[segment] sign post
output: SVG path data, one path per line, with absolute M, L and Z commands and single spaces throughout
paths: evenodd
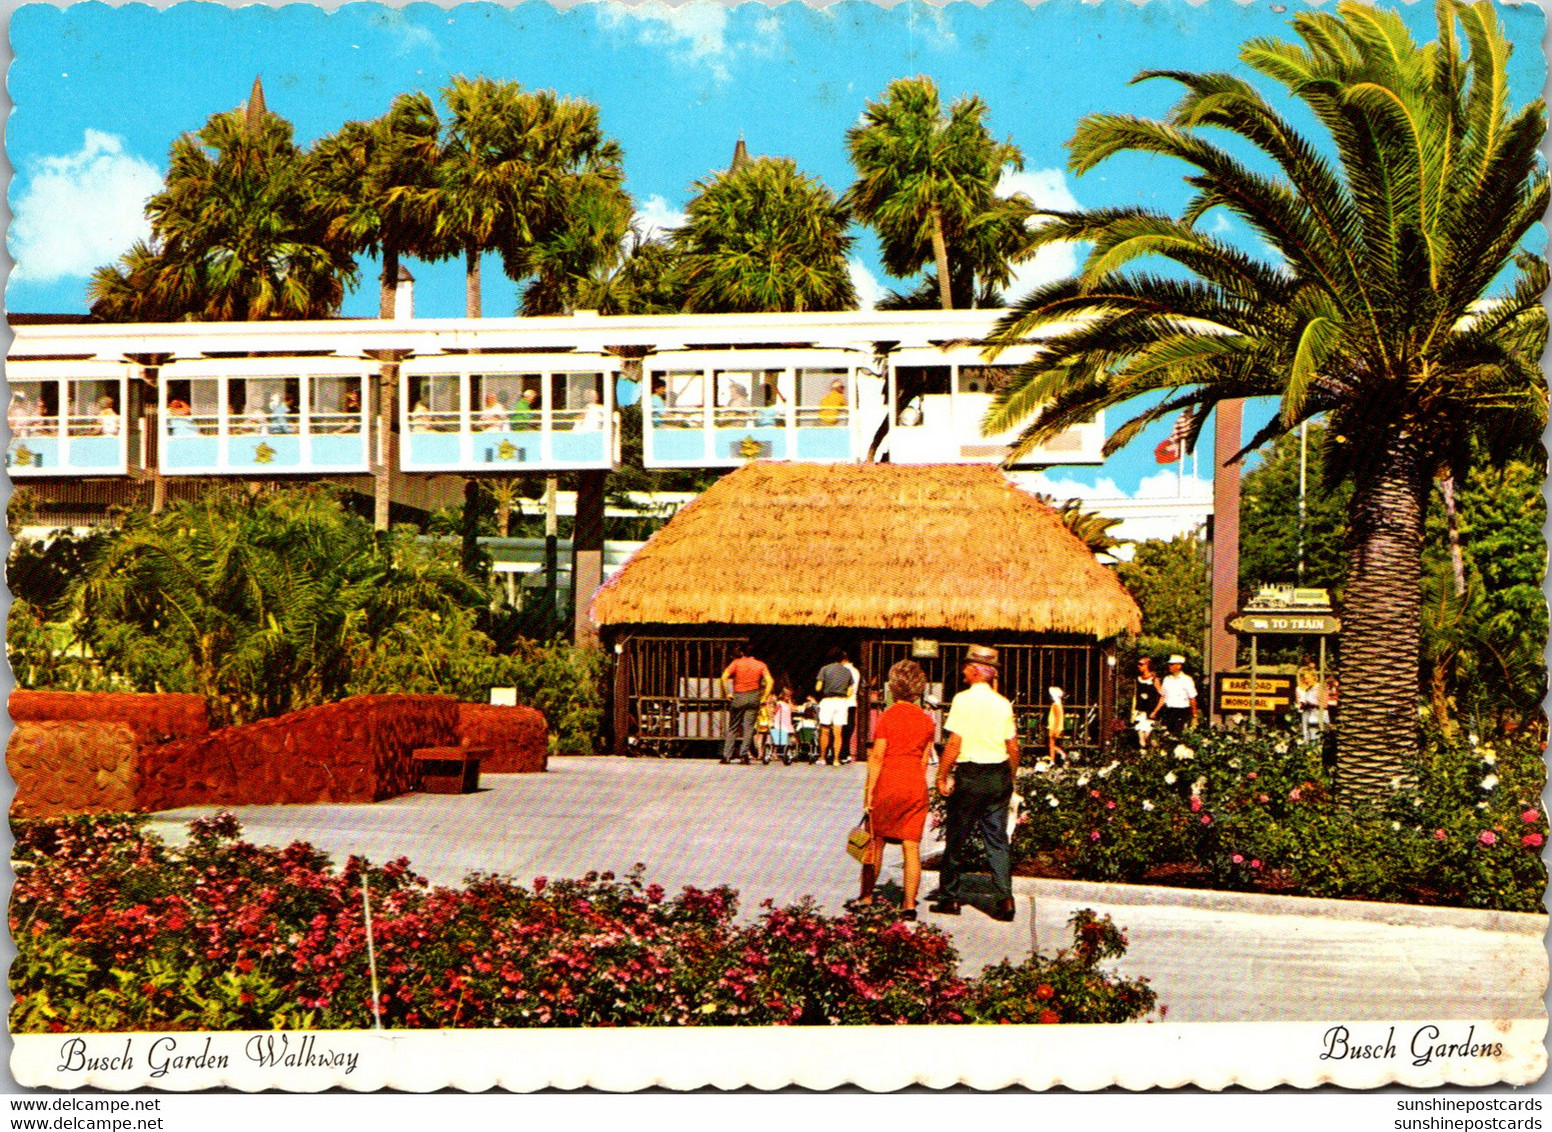
M 1252 607 L 1226 619 L 1226 627 L 1236 633 L 1249 635 L 1251 639 L 1250 679 L 1229 676 L 1215 677 L 1216 710 L 1221 716 L 1235 710 L 1247 710 L 1253 726 L 1257 711 L 1273 711 L 1295 703 L 1294 680 L 1284 676 L 1260 677 L 1258 658 L 1258 644 L 1260 635 L 1317 636 L 1320 642 L 1320 682 L 1325 682 L 1326 637 L 1341 632 L 1340 618 L 1331 613 L 1325 592 L 1320 590 L 1300 590 L 1282 591 L 1272 589 L 1263 591 L 1257 598 L 1268 603 L 1260 608 Z

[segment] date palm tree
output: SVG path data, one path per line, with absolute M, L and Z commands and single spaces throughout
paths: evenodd
M 1374 796 L 1399 777 L 1418 744 L 1420 569 L 1425 503 L 1436 469 L 1461 468 L 1474 437 L 1494 459 L 1538 440 L 1546 421 L 1546 387 L 1537 363 L 1548 333 L 1541 298 L 1548 281 L 1547 264 L 1521 247 L 1548 207 L 1548 183 L 1536 152 L 1546 129 L 1542 102 L 1511 109 L 1505 68 L 1510 51 L 1491 4 L 1439 0 L 1437 42 L 1416 45 L 1399 16 L 1346 0 L 1332 13 L 1301 13 L 1291 24 L 1302 43 L 1255 38 L 1240 50 L 1244 64 L 1287 88 L 1330 136 L 1325 148 L 1301 134 L 1249 83 L 1228 74 L 1146 72 L 1184 86 L 1184 96 L 1164 121 L 1101 113 L 1083 119 L 1070 145 L 1071 169 L 1083 174 L 1117 153 L 1138 152 L 1184 160 L 1195 195 L 1180 218 L 1132 207 L 1051 216 L 1038 239 L 1087 241 L 1093 248 L 1078 276 L 1039 288 L 1016 305 L 995 329 L 994 351 L 1046 329 L 1042 352 L 994 402 L 988 432 L 1025 424 L 1018 453 L 1105 408 L 1162 390 L 1164 398 L 1122 426 L 1108 441 L 1113 451 L 1151 421 L 1191 408 L 1197 425 L 1218 402 L 1258 395 L 1280 398 L 1280 412 L 1247 446 L 1248 451 L 1316 417 L 1325 417 L 1327 475 L 1353 484 L 1350 557 L 1344 594 L 1339 774 L 1349 794 Z M 1272 253 L 1269 260 L 1246 254 L 1198 227 L 1204 215 L 1220 208 L 1253 231 Z M 1234 156 L 1248 144 L 1269 160 L 1264 173 Z M 1133 269 L 1145 256 L 1166 261 L 1163 274 Z M 1221 130 L 1241 144 L 1232 152 L 1204 135 Z
M 698 312 L 821 311 L 854 309 L 857 301 L 846 258 L 853 240 L 847 233 L 849 215 L 826 185 L 800 172 L 790 158 L 758 157 L 694 185 L 698 192 L 687 207 L 687 223 L 670 233 L 670 244 L 678 258 L 678 275 L 685 289 L 685 310 Z
M 944 112 L 936 85 L 926 75 L 891 81 L 882 100 L 867 104 L 862 122 L 847 131 L 847 148 L 859 177 L 843 196 L 843 204 L 861 221 L 875 228 L 881 241 L 884 267 L 894 277 L 907 277 L 933 264 L 941 308 L 972 304 L 980 287 L 1004 287 L 1010 278 L 1009 264 L 1029 253 L 1025 222 L 1035 211 L 1025 198 L 999 198 L 995 192 L 1005 167 L 1023 168 L 1023 155 L 1012 143 L 995 141 L 984 124 L 989 109 L 978 96 L 961 97 Z
M 112 321 L 196 319 L 229 321 L 328 317 L 336 314 L 345 289 L 357 276 L 350 242 L 331 229 L 328 216 L 315 206 L 309 189 L 306 156 L 294 143 L 292 124 L 267 109 L 258 80 L 246 107 L 212 116 L 198 133 L 181 135 L 172 145 L 165 187 L 146 204 L 152 230 L 151 241 L 137 244 L 120 262 L 97 270 L 87 292 L 94 315 Z

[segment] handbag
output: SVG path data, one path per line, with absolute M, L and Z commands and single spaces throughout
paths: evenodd
M 872 838 L 868 826 L 868 818 L 865 812 L 857 826 L 848 833 L 846 844 L 846 852 L 860 863 L 866 863 L 866 858 Z

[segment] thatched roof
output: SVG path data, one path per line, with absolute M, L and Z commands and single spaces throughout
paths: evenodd
M 1020 490 L 991 466 L 816 465 L 755 462 L 721 479 L 676 515 L 597 592 L 590 613 L 599 625 L 632 623 L 836 626 L 860 628 L 1072 633 L 1104 638 L 1141 628 L 1139 608 L 1120 582 L 1063 524 L 1053 509 Z

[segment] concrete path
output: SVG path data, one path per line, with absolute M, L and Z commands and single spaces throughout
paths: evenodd
M 305 839 L 339 859 L 354 852 L 379 862 L 403 855 L 434 884 L 456 885 L 471 871 L 507 874 L 526 884 L 535 876 L 566 877 L 645 864 L 647 879 L 669 887 L 730 885 L 740 891 L 744 915 L 756 915 L 762 899 L 785 903 L 810 894 L 833 912 L 856 894 L 857 867 L 844 852 L 844 838 L 861 813 L 862 767 L 722 767 L 711 761 L 599 758 L 553 758 L 545 775 L 487 775 L 475 796 L 411 795 L 372 805 L 253 806 L 235 808 L 250 841 L 279 845 Z M 1018 880 L 1019 914 L 1012 924 L 996 923 L 968 906 L 960 917 L 933 917 L 921 904 L 921 918 L 953 933 L 965 970 L 1062 946 L 1069 940 L 1065 921 L 1080 906 L 1111 914 L 1129 933 L 1131 947 L 1117 969 L 1150 978 L 1170 1022 L 1542 1018 L 1547 980 L 1546 917 L 1291 898 L 1255 897 L 1133 886 Z M 190 807 L 158 815 L 152 827 L 172 841 L 185 821 L 213 810 Z M 885 880 L 898 879 L 898 849 L 886 852 Z M 935 851 L 931 831 L 924 852 Z

